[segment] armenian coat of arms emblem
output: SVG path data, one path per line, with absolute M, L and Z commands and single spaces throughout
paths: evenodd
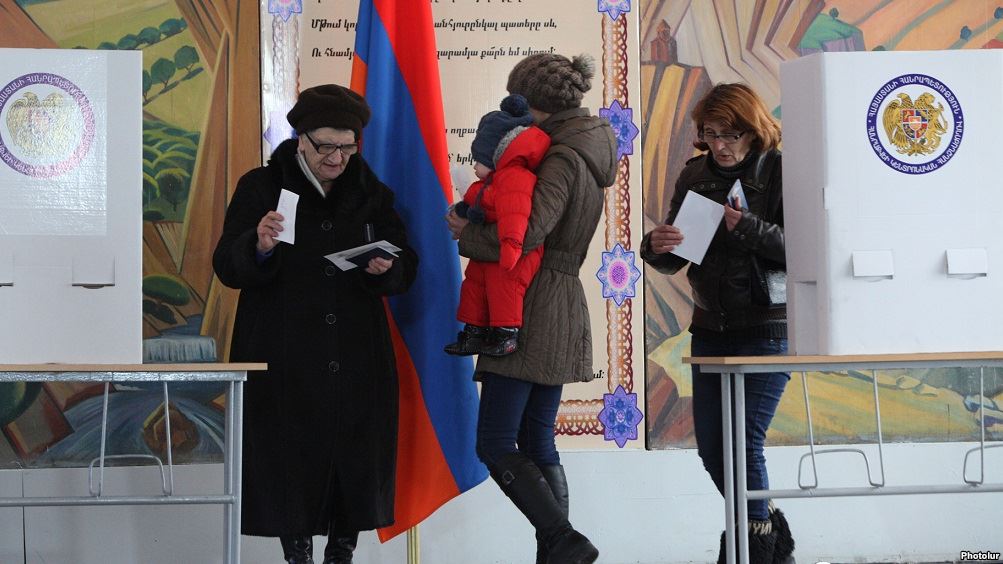
M 884 129 L 890 143 L 894 145 L 898 152 L 909 156 L 933 154 L 941 144 L 941 136 L 947 132 L 947 124 L 943 116 L 944 109 L 943 104 L 935 102 L 934 95 L 925 91 L 913 101 L 907 93 L 901 93 L 885 107 L 882 118 Z
M 943 81 L 928 75 L 913 73 L 898 76 L 884 83 L 870 101 L 866 115 L 867 142 L 880 160 L 895 171 L 908 174 L 924 174 L 932 172 L 945 165 L 959 151 L 965 128 L 965 123 L 960 100 Z

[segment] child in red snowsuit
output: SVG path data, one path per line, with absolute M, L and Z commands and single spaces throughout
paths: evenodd
M 550 147 L 550 137 L 534 125 L 526 99 L 518 95 L 509 95 L 502 101 L 500 110 L 490 112 L 481 119 L 471 149 L 478 181 L 472 184 L 456 207 L 456 213 L 474 223 L 497 223 L 501 246 L 499 262 L 469 261 L 461 287 L 460 304 L 456 318 L 466 324 L 457 341 L 444 347 L 447 353 L 455 355 L 482 354 L 501 357 L 517 350 L 518 329 L 522 326 L 523 300 L 526 290 L 539 268 L 544 251 L 542 245 L 524 254 L 522 246 L 531 209 L 533 191 L 536 181 L 535 170 Z

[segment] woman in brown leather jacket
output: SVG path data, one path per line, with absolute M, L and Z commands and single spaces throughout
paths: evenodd
M 695 106 L 692 115 L 698 140 L 693 145 L 707 152 L 688 161 L 677 182 L 667 221 L 644 236 L 641 248 L 642 259 L 663 274 L 673 274 L 689 262 L 671 253 L 683 240 L 684 234 L 673 224 L 686 194 L 691 190 L 724 205 L 724 218 L 700 264 L 690 264 L 688 272 L 695 307 L 690 329 L 692 356 L 784 355 L 787 351 L 784 247 L 779 126 L 755 91 L 743 84 L 720 84 L 711 89 Z M 789 373 L 747 374 L 745 386 L 746 404 L 747 477 L 749 490 L 769 488 L 764 453 L 765 436 L 789 377 Z M 720 379 L 717 374 L 703 374 L 699 365 L 693 365 L 693 414 L 698 453 L 719 491 L 724 493 Z M 750 522 L 749 551 L 752 563 L 782 562 L 792 554 L 794 544 L 784 515 L 762 499 L 747 502 Z M 747 201 L 741 202 L 727 195 L 738 180 Z M 723 535 L 720 562 L 724 559 Z

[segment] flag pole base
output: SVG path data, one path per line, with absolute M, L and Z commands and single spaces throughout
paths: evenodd
M 420 564 L 420 538 L 418 525 L 417 525 L 407 530 L 407 564 Z

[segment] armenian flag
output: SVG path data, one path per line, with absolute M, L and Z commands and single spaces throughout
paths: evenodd
M 461 327 L 455 316 L 461 278 L 457 251 L 443 218 L 452 199 L 436 48 L 429 0 L 361 0 L 360 4 L 351 83 L 351 88 L 365 96 L 372 110 L 372 118 L 362 134 L 362 154 L 381 180 L 395 191 L 397 210 L 408 228 L 409 242 L 421 258 L 416 281 L 407 293 L 389 300 L 400 381 L 400 415 L 396 488 L 395 525 L 379 530 L 379 538 L 384 542 L 422 521 L 444 503 L 486 479 L 488 470 L 476 459 L 474 448 L 478 398 L 470 358 L 446 356 L 442 346 L 454 340 Z

